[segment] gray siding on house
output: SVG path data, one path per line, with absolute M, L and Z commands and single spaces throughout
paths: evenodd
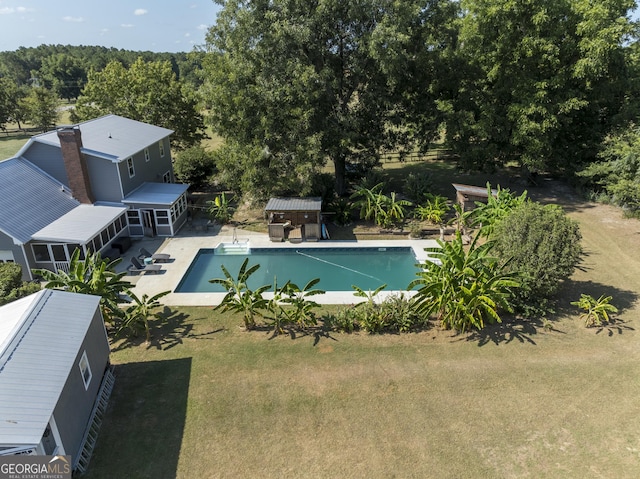
M 125 197 L 146 182 L 163 182 L 164 175 L 168 172 L 173 173 L 168 137 L 163 140 L 165 151 L 164 157 L 161 158 L 158 143 L 153 144 L 148 146 L 150 160 L 146 162 L 144 149 L 132 156 L 135 172 L 135 176 L 130 179 L 127 159 L 125 159 L 118 164 L 118 168 L 120 172 L 124 197 Z
M 33 142 L 29 148 L 24 152 L 23 157 L 63 184 L 68 185 L 69 183 L 60 148 L 58 147 L 37 142 Z
M 120 185 L 120 180 L 118 176 L 118 165 L 109 160 L 85 154 L 89 175 L 92 192 L 96 201 L 109 202 L 121 202 L 122 196 Z
M 101 313 L 97 310 L 81 346 L 53 413 L 66 454 L 72 455 L 75 461 L 80 448 L 81 443 L 91 412 L 93 408 L 104 372 L 109 362 L 109 346 Z M 79 366 L 80 360 L 85 350 L 92 374 L 92 378 L 87 391 L 85 388 Z

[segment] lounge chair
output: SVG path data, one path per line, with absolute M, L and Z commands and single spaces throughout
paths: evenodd
M 139 249 L 140 254 L 138 257 L 139 260 L 143 260 L 150 257 L 157 262 L 168 262 L 171 258 L 169 254 L 161 253 L 151 253 L 143 247 Z
M 126 269 L 132 274 L 136 273 L 145 272 L 159 272 L 162 270 L 162 266 L 158 264 L 152 264 L 146 265 L 141 263 L 136 257 L 131 257 L 131 265 Z

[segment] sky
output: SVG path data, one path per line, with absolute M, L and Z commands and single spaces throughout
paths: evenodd
M 14 0 L 0 0 L 0 51 L 12 51 L 22 47 L 34 47 L 44 44 L 79 45 L 95 45 L 135 51 L 170 52 L 190 52 L 195 46 L 204 44 L 206 30 L 213 24 L 220 7 L 211 0 Z

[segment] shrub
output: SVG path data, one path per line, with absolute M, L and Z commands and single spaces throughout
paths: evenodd
M 350 307 L 341 309 L 334 315 L 325 318 L 325 325 L 327 329 L 349 333 L 357 330 L 361 330 L 371 333 L 398 332 L 405 332 L 424 327 L 426 323 L 413 306 L 413 303 L 402 294 L 389 296 L 382 301 L 376 302 L 375 297 L 387 286 L 384 285 L 372 292 L 365 291 L 356 286 L 352 286 L 355 290 L 354 296 L 366 298 L 367 300 Z
M 571 276 L 580 260 L 582 253 L 580 242 L 581 236 L 577 222 L 567 217 L 561 208 L 555 205 L 543 205 L 533 202 L 526 202 L 513 209 L 496 227 L 494 234 L 495 243 L 494 252 L 508 270 L 522 274 L 521 286 L 516 295 L 514 305 L 518 311 L 527 315 L 537 314 L 550 310 L 547 300 L 557 292 L 562 282 Z
M 5 304 L 33 293 L 38 291 L 42 288 L 39 283 L 22 282 L 22 269 L 20 265 L 16 263 L 0 263 L 0 305 Z
M 422 203 L 428 199 L 429 191 L 432 187 L 433 183 L 431 175 L 428 173 L 415 173 L 411 172 L 406 178 L 404 182 L 404 193 L 416 203 Z
M 324 317 L 324 324 L 325 328 L 334 331 L 349 333 L 351 333 L 359 328 L 353 308 L 341 308 L 334 314 Z
M 208 185 L 210 178 L 214 173 L 215 169 L 215 163 L 212 155 L 206 151 L 203 147 L 197 146 L 186 149 L 178 153 L 174 161 L 174 170 L 177 177 L 181 182 L 190 184 L 193 189 L 200 189 Z
M 352 204 L 348 199 L 344 198 L 336 198 L 329 204 L 328 209 L 334 215 L 330 216 L 330 217 L 336 225 L 343 226 L 350 224 L 352 220 Z

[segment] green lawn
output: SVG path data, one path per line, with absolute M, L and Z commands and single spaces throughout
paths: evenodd
M 4 134 L 0 134 L 0 161 L 14 157 L 15 155 L 31 136 L 32 135 L 27 134 L 23 134 L 17 135 L 13 134 L 8 136 Z
M 587 330 L 575 319 L 564 319 L 555 324 L 555 331 L 547 331 L 524 324 L 510 325 L 473 336 L 457 336 L 435 329 L 418 334 L 377 336 L 335 334 L 328 337 L 269 338 L 265 333 L 240 331 L 240 318 L 214 314 L 210 308 L 181 308 L 174 317 L 175 334 L 148 348 L 141 345 L 113 351 L 117 382 L 87 478 L 140 477 L 318 478 L 323 477 L 432 477 L 436 478 L 541 477 L 637 477 L 640 472 L 640 425 L 637 420 L 640 389 L 640 359 L 636 330 L 623 328 L 615 332 Z

